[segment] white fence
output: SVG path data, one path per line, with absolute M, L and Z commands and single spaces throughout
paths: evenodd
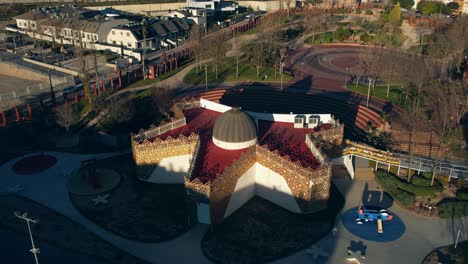
M 167 132 L 183 126 L 186 125 L 186 117 L 179 119 L 161 126 L 156 127 L 152 126 L 147 130 L 146 131 L 142 130 L 139 134 L 136 135 L 132 138 L 138 141 L 143 141 L 144 139 L 148 139 L 153 138 L 159 135 L 163 134 Z

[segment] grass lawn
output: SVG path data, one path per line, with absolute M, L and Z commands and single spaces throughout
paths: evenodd
M 257 196 L 254 197 L 220 224 L 207 232 L 202 241 L 202 249 L 204 253 L 210 260 L 220 263 L 263 263 L 292 254 L 311 245 L 325 236 L 335 224 L 335 216 L 343 207 L 344 199 L 333 184 L 332 190 L 330 195 L 329 208 L 320 212 L 306 215 L 293 213 Z
M 440 183 L 436 181 L 433 187 L 422 186 L 414 185 L 415 181 L 413 179 L 411 184 L 399 178 L 393 174 L 382 171 L 377 171 L 375 174 L 377 180 L 388 193 L 397 201 L 406 206 L 411 205 L 414 201 L 416 196 L 430 196 L 443 191 L 444 189 Z M 412 177 L 421 177 L 416 175 Z
M 465 241 L 458 243 L 457 248 L 454 248 L 454 245 L 445 246 L 434 250 L 430 253 L 426 257 L 421 264 L 431 264 L 446 263 L 450 263 L 459 264 L 468 263 L 468 241 Z
M 96 196 L 86 196 L 70 195 L 73 203 L 82 214 L 101 227 L 127 239 L 148 242 L 158 242 L 167 240 L 175 237 L 186 231 L 195 223 L 196 215 L 196 206 L 192 203 L 188 202 L 183 184 L 162 184 L 160 185 L 142 181 L 136 178 L 136 168 L 130 154 L 128 154 L 97 161 L 97 167 L 110 168 L 121 173 L 122 178 L 120 184 L 117 188 L 110 192 L 111 196 L 108 205 L 103 205 L 95 206 L 90 200 Z
M 239 78 L 236 77 L 236 62 L 234 57 L 226 57 L 223 61 L 218 67 L 218 77 L 216 80 L 216 75 L 211 64 L 207 66 L 208 72 L 207 76 L 208 83 L 233 82 L 240 81 L 279 81 L 282 79 L 278 73 L 275 79 L 275 72 L 274 68 L 270 67 L 262 67 L 260 70 L 260 74 L 257 78 L 257 72 L 255 66 L 248 63 L 244 61 L 240 60 L 239 65 Z M 204 67 L 201 68 L 203 69 L 196 73 L 196 69 L 192 69 L 184 78 L 184 82 L 196 85 L 205 83 L 205 74 Z M 283 81 L 287 82 L 293 79 L 293 76 L 289 75 L 285 73 L 283 76 Z M 264 76 L 268 76 L 265 80 Z
M 392 85 L 390 88 L 389 98 L 386 97 L 387 93 L 387 86 L 376 86 L 375 89 L 371 90 L 371 96 L 373 96 L 384 100 L 389 101 L 396 105 L 402 105 L 403 102 L 404 103 L 405 98 L 403 93 L 402 95 L 401 92 L 400 86 Z M 367 95 L 368 91 L 368 87 L 369 86 L 360 84 L 356 87 L 356 85 L 354 84 L 349 84 L 351 85 L 347 85 L 347 88 L 353 91 Z M 400 102 L 400 98 L 402 102 L 401 104 Z M 400 93 L 401 94 L 401 98 L 400 97 Z

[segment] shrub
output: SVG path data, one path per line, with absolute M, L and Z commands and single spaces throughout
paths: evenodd
M 411 183 L 417 186 L 430 187 L 431 185 L 431 180 L 424 177 L 418 176 L 413 176 L 411 179 Z
M 366 10 L 365 13 L 367 15 L 373 15 L 373 14 L 372 10 Z
M 438 204 L 439 214 L 442 218 L 457 217 L 468 216 L 468 202 L 464 201 L 456 200 L 449 200 L 447 199 L 442 201 Z
M 468 191 L 466 188 L 465 190 L 461 190 L 457 191 L 456 196 L 457 199 L 461 200 L 468 201 Z
M 423 177 L 427 179 L 431 179 L 432 177 L 432 172 L 423 172 L 422 174 L 422 178 Z
M 412 193 L 399 188 L 396 188 L 395 190 L 390 193 L 390 194 L 393 198 L 401 203 L 406 206 L 413 204 L 415 200 L 415 195 Z

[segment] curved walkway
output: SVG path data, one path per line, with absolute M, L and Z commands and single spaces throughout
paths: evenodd
M 80 214 L 73 206 L 69 198 L 66 183 L 69 172 L 79 167 L 82 160 L 96 157 L 100 159 L 119 154 L 113 153 L 94 155 L 79 155 L 64 153 L 47 153 L 56 156 L 58 160 L 56 165 L 48 170 L 33 176 L 16 175 L 11 168 L 13 163 L 22 157 L 10 161 L 0 167 L 0 187 L 5 188 L 19 184 L 25 189 L 19 193 L 59 212 L 81 224 L 108 242 L 129 253 L 155 263 L 209 263 L 200 250 L 200 242 L 207 229 L 206 225 L 197 225 L 192 229 L 174 240 L 161 243 L 144 243 L 126 240 L 102 229 Z M 399 215 L 406 226 L 407 232 L 398 240 L 384 244 L 379 242 L 363 241 L 367 248 L 367 263 L 419 263 L 429 251 L 437 247 L 453 243 L 455 234 L 460 227 L 462 233 L 461 238 L 466 239 L 468 235 L 467 228 L 468 218 L 442 220 L 420 217 L 411 214 L 397 206 L 393 206 L 389 209 Z M 352 240 L 356 241 L 360 240 L 345 229 L 341 223 L 341 213 L 337 218 L 337 231 L 335 235 L 329 235 L 315 245 L 331 254 L 329 259 L 322 262 L 335 263 L 341 263 L 347 254 L 346 249 Z M 345 211 L 360 203 L 365 185 L 365 181 L 334 180 L 338 187 L 346 198 Z M 311 257 L 304 250 L 289 257 L 277 261 L 274 263 L 310 263 Z M 370 182 L 371 190 L 374 183 Z

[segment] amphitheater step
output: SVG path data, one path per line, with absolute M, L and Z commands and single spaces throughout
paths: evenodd
M 363 180 L 370 180 L 374 178 L 374 173 L 372 168 L 355 168 L 355 172 L 354 179 Z

